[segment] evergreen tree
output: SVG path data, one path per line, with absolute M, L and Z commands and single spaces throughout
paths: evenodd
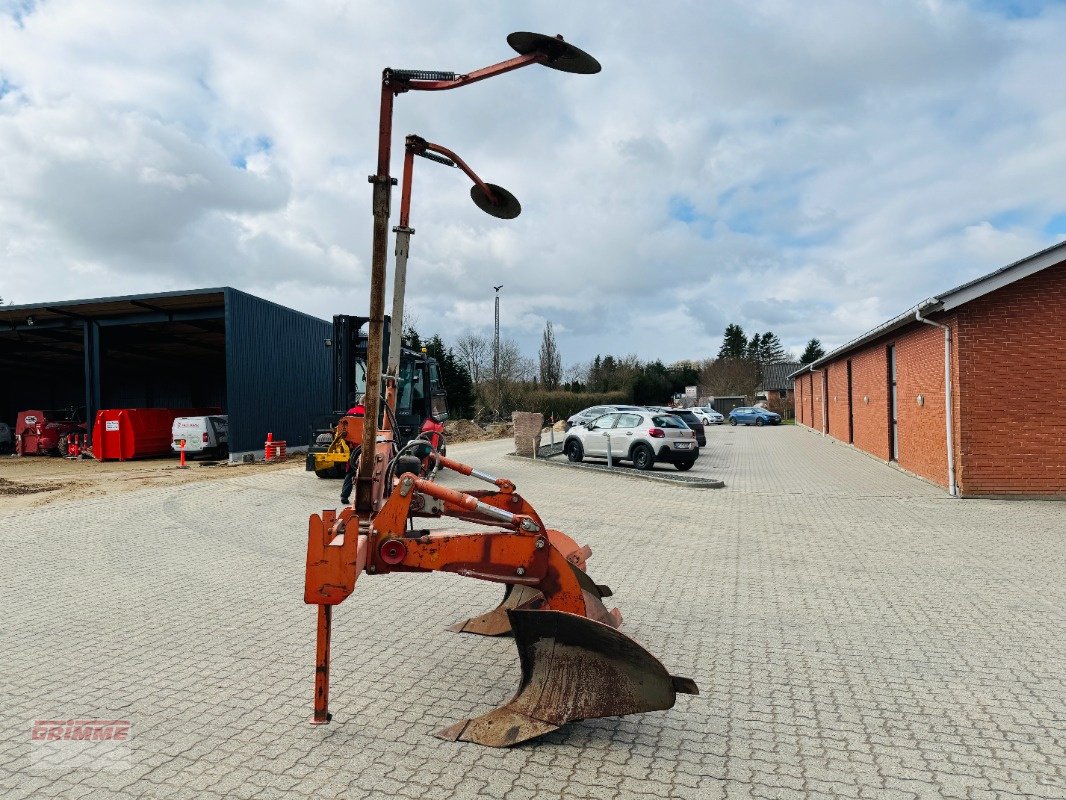
M 823 357 L 825 352 L 820 342 L 817 338 L 812 338 L 808 342 L 804 351 L 800 358 L 800 364 L 809 364 Z
M 553 390 L 558 388 L 561 378 L 562 369 L 561 362 L 561 357 L 557 347 L 551 322 L 547 321 L 545 328 L 539 354 L 539 370 L 540 382 L 546 389 Z
M 762 339 L 759 333 L 754 333 L 748 342 L 745 353 L 745 358 L 750 361 L 759 363 L 761 354 L 761 345 Z
M 788 360 L 788 355 L 778 337 L 773 332 L 768 332 L 762 335 L 759 346 L 759 361 L 763 364 L 771 364 L 783 362 Z
M 723 359 L 741 359 L 745 357 L 748 343 L 742 328 L 736 324 L 729 324 L 725 330 L 721 347 L 718 354 L 718 358 Z
M 404 322 L 402 336 L 402 345 L 416 351 L 420 351 L 423 345 L 423 343 L 417 330 L 411 325 Z
M 439 335 L 435 335 L 425 343 L 426 353 L 437 360 L 441 378 L 448 397 L 449 411 L 451 418 L 467 418 L 472 415 L 474 402 L 473 384 L 468 370 L 452 348 L 446 348 Z M 422 391 L 429 391 L 429 387 L 424 387 Z

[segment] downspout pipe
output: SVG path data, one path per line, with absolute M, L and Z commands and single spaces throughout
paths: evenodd
M 933 321 L 922 316 L 922 309 L 936 305 L 938 301 L 927 301 L 916 308 L 915 313 L 916 321 L 940 328 L 944 331 L 944 360 L 946 440 L 949 493 L 952 497 L 957 497 L 958 493 L 955 474 L 953 431 L 953 399 L 951 365 L 951 327 Z

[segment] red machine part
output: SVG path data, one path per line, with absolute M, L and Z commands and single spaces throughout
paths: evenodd
M 71 435 L 75 436 L 86 432 L 85 422 L 69 418 L 72 412 L 68 410 L 51 410 L 35 409 L 18 412 L 15 430 L 16 454 L 21 455 L 42 455 L 53 454 L 66 455 L 66 443 Z

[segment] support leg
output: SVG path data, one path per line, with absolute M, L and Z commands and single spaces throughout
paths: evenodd
M 329 688 L 329 667 L 332 605 L 318 604 L 318 611 L 315 684 L 314 713 L 310 723 L 316 725 L 329 723 L 332 717 L 328 710 Z

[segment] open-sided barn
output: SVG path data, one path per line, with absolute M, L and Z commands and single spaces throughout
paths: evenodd
M 267 432 L 291 445 L 304 445 L 311 416 L 330 411 L 330 323 L 228 287 L 0 307 L 0 419 L 12 424 L 19 409 L 80 407 L 90 422 L 100 408 L 178 408 L 219 406 L 228 414 L 231 459 L 247 453 L 261 453 Z

